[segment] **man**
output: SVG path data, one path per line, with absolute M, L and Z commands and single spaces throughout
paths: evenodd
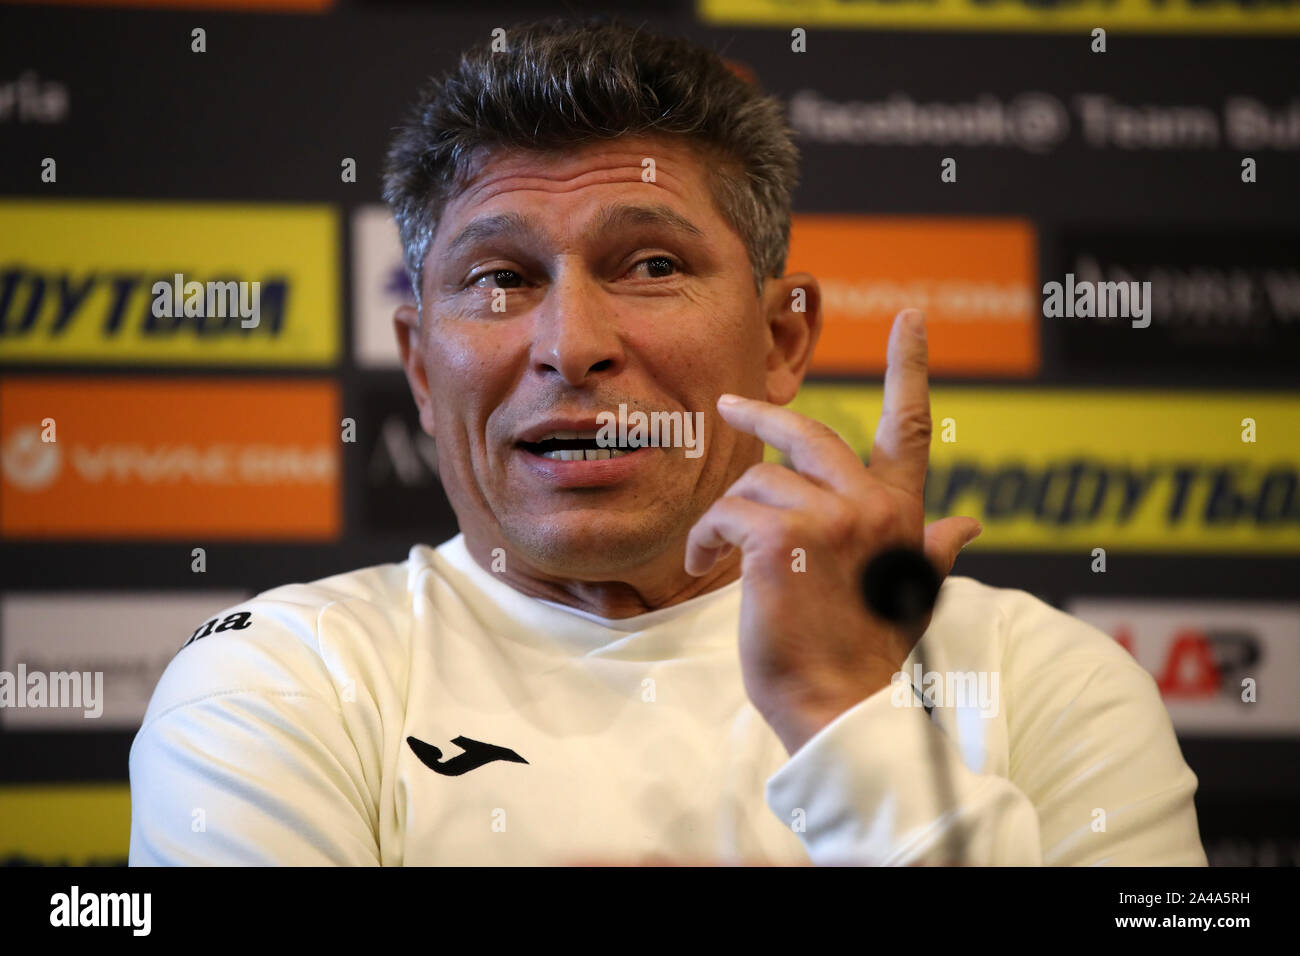
M 400 227 L 418 304 L 395 315 L 404 367 L 462 534 L 436 548 L 416 544 L 406 561 L 271 590 L 205 624 L 166 669 L 132 749 L 132 864 L 531 864 L 658 861 L 738 863 L 1204 864 L 1192 799 L 1196 786 L 1151 678 L 1107 636 L 1023 593 L 948 577 L 927 629 L 890 625 L 865 607 L 860 578 L 870 558 L 895 545 L 921 549 L 944 574 L 980 526 L 959 516 L 924 526 L 922 492 L 930 435 L 923 317 L 903 312 L 890 338 L 883 411 L 868 467 L 828 428 L 784 408 L 804 379 L 822 321 L 816 278 L 783 274 L 797 155 L 779 109 L 701 48 L 612 24 L 549 24 L 510 30 L 505 51 L 472 51 L 452 76 L 432 85 L 391 148 L 384 190 Z M 927 671 L 979 680 L 980 702 L 908 683 L 922 654 Z M 607 430 L 605 413 L 673 424 L 660 432 Z M 763 442 L 783 452 L 790 466 L 762 462 Z

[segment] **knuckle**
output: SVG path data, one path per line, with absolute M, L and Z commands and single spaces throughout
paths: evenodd
M 781 466 L 771 462 L 760 462 L 748 467 L 739 480 L 754 484 L 762 484 L 773 480 L 780 473 L 786 470 Z
M 900 516 L 893 503 L 884 497 L 876 497 L 864 510 L 864 522 L 872 539 L 878 541 L 892 540 L 897 534 L 900 524 Z
M 919 443 L 923 442 L 928 445 L 932 436 L 932 418 L 928 405 L 919 404 L 905 407 L 901 409 L 897 418 L 898 431 L 904 439 L 913 440 Z
M 822 421 L 814 420 L 810 419 L 807 428 L 807 433 L 810 439 L 821 442 L 831 441 L 838 442 L 842 440 L 838 432 Z
M 732 484 L 727 490 L 726 496 L 743 497 L 757 489 L 766 485 L 773 479 L 771 469 L 779 470 L 780 466 L 765 462 L 761 462 L 747 468 Z
M 834 504 L 829 505 L 823 513 L 822 520 L 823 535 L 829 545 L 840 546 L 852 541 L 857 535 L 859 517 L 855 509 L 837 499 Z
M 928 371 L 928 356 L 924 350 L 912 350 L 905 355 L 902 360 L 903 367 L 908 371 L 919 372 L 923 373 Z
M 764 522 L 759 534 L 761 543 L 764 548 L 782 552 L 803 533 L 806 526 L 793 512 L 782 510 L 772 513 Z

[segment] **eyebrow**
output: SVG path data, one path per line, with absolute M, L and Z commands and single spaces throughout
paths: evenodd
M 662 226 L 696 238 L 704 238 L 704 232 L 691 221 L 664 204 L 646 205 L 619 204 L 602 209 L 593 226 L 593 231 L 597 233 L 633 226 Z M 446 258 L 451 258 L 474 244 L 507 235 L 526 238 L 535 242 L 542 238 L 543 231 L 535 218 L 517 213 L 510 212 L 489 215 L 473 220 L 447 245 Z
M 681 232 L 696 238 L 704 238 L 704 232 L 693 223 L 667 205 L 659 204 L 645 206 L 639 205 L 619 204 L 602 210 L 595 224 L 595 231 L 599 232 L 631 226 L 659 225 Z

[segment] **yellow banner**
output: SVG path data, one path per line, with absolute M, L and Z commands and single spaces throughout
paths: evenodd
M 128 784 L 0 786 L 0 864 L 83 865 L 121 865 L 127 862 L 130 834 L 130 794 Z
M 0 202 L 0 361 L 259 366 L 272 365 L 325 366 L 337 363 L 340 347 L 338 280 L 339 226 L 334 208 L 320 205 L 269 205 L 6 201 Z
M 926 487 L 927 520 L 958 514 L 979 518 L 985 530 L 972 549 L 1087 551 L 1097 547 L 1162 552 L 1300 552 L 1300 397 L 1285 394 L 966 388 L 937 388 L 931 394 L 933 437 Z M 835 429 L 866 461 L 881 409 L 880 386 L 813 385 L 806 385 L 790 407 Z M 768 448 L 768 461 L 781 458 Z
M 697 9 L 700 20 L 717 25 L 753 25 L 890 29 L 956 29 L 1006 31 L 1016 30 L 1091 33 L 1093 28 L 1154 32 L 1284 33 L 1300 31 L 1300 0 L 1257 3 L 1246 0 L 698 0 Z

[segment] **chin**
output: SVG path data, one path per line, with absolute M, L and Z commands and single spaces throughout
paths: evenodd
M 664 520 L 667 516 L 625 518 L 621 520 L 592 520 L 591 516 L 579 514 L 546 520 L 523 527 L 504 526 L 507 536 L 530 562 L 549 573 L 580 578 L 598 579 L 645 564 L 672 547 L 690 528 L 678 529 L 675 523 Z

